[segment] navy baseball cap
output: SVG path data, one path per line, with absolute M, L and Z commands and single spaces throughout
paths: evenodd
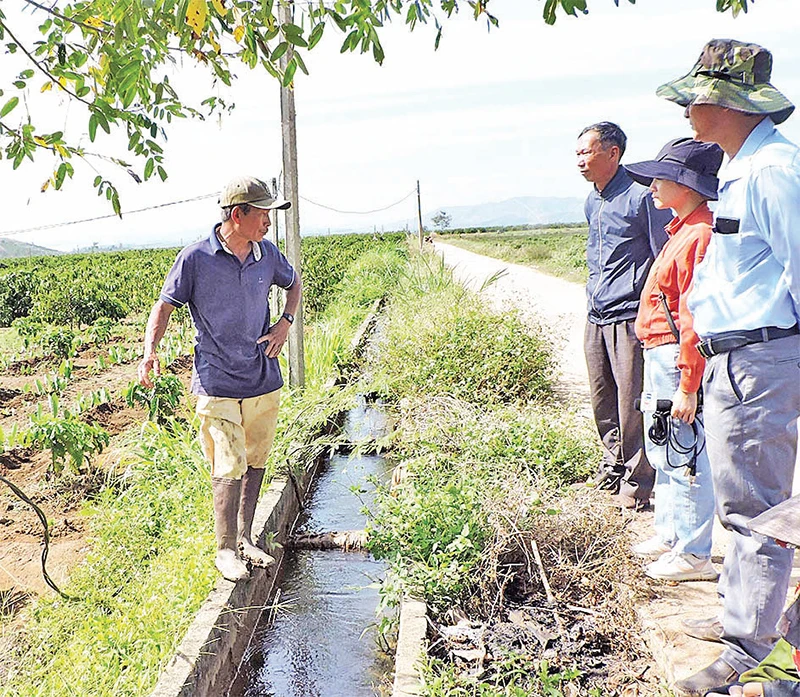
M 723 152 L 717 144 L 696 141 L 687 137 L 671 140 L 663 147 L 654 160 L 640 162 L 624 166 L 628 173 L 638 183 L 649 186 L 654 178 L 673 181 L 688 187 L 710 200 L 717 200 L 718 180 L 716 176 L 723 159 Z

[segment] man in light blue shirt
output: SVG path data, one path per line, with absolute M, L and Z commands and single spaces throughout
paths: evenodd
M 704 380 L 706 431 L 719 517 L 732 536 L 720 582 L 723 606 L 721 639 L 726 649 L 710 666 L 674 685 L 680 694 L 699 696 L 716 687 L 735 681 L 742 672 L 756 666 L 771 650 L 778 638 L 776 626 L 785 603 L 793 553 L 760 534 L 750 532 L 748 521 L 790 497 L 797 451 L 797 422 L 800 411 L 800 150 L 774 128 L 795 110 L 791 102 L 769 83 L 773 57 L 763 47 L 730 40 L 709 41 L 690 74 L 661 86 L 656 94 L 684 106 L 697 140 L 718 143 L 728 158 L 719 174 L 720 186 L 712 240 L 702 263 L 697 266 L 689 304 L 701 342 L 697 347 L 708 360 Z

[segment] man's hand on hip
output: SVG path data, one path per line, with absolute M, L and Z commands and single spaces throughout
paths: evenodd
M 266 334 L 257 340 L 257 344 L 265 344 L 264 349 L 264 353 L 270 358 L 276 358 L 280 353 L 287 339 L 290 326 L 289 322 L 282 318 L 269 328 Z

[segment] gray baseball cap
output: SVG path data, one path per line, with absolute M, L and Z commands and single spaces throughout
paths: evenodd
M 266 183 L 258 178 L 250 176 L 240 176 L 229 181 L 220 194 L 219 203 L 221 208 L 225 208 L 245 204 L 262 209 L 287 209 L 291 207 L 291 202 L 284 199 L 279 199 L 275 197 Z

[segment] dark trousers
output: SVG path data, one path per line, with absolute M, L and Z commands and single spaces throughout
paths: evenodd
M 634 319 L 606 325 L 598 325 L 587 321 L 585 332 L 584 347 L 587 364 L 592 405 L 595 421 L 603 446 L 603 456 L 598 477 L 608 480 L 614 490 L 618 481 L 619 493 L 647 501 L 653 488 L 655 474 L 647 459 L 644 448 L 642 413 L 635 409 L 634 402 L 641 395 L 643 384 L 643 352 L 634 330 Z

